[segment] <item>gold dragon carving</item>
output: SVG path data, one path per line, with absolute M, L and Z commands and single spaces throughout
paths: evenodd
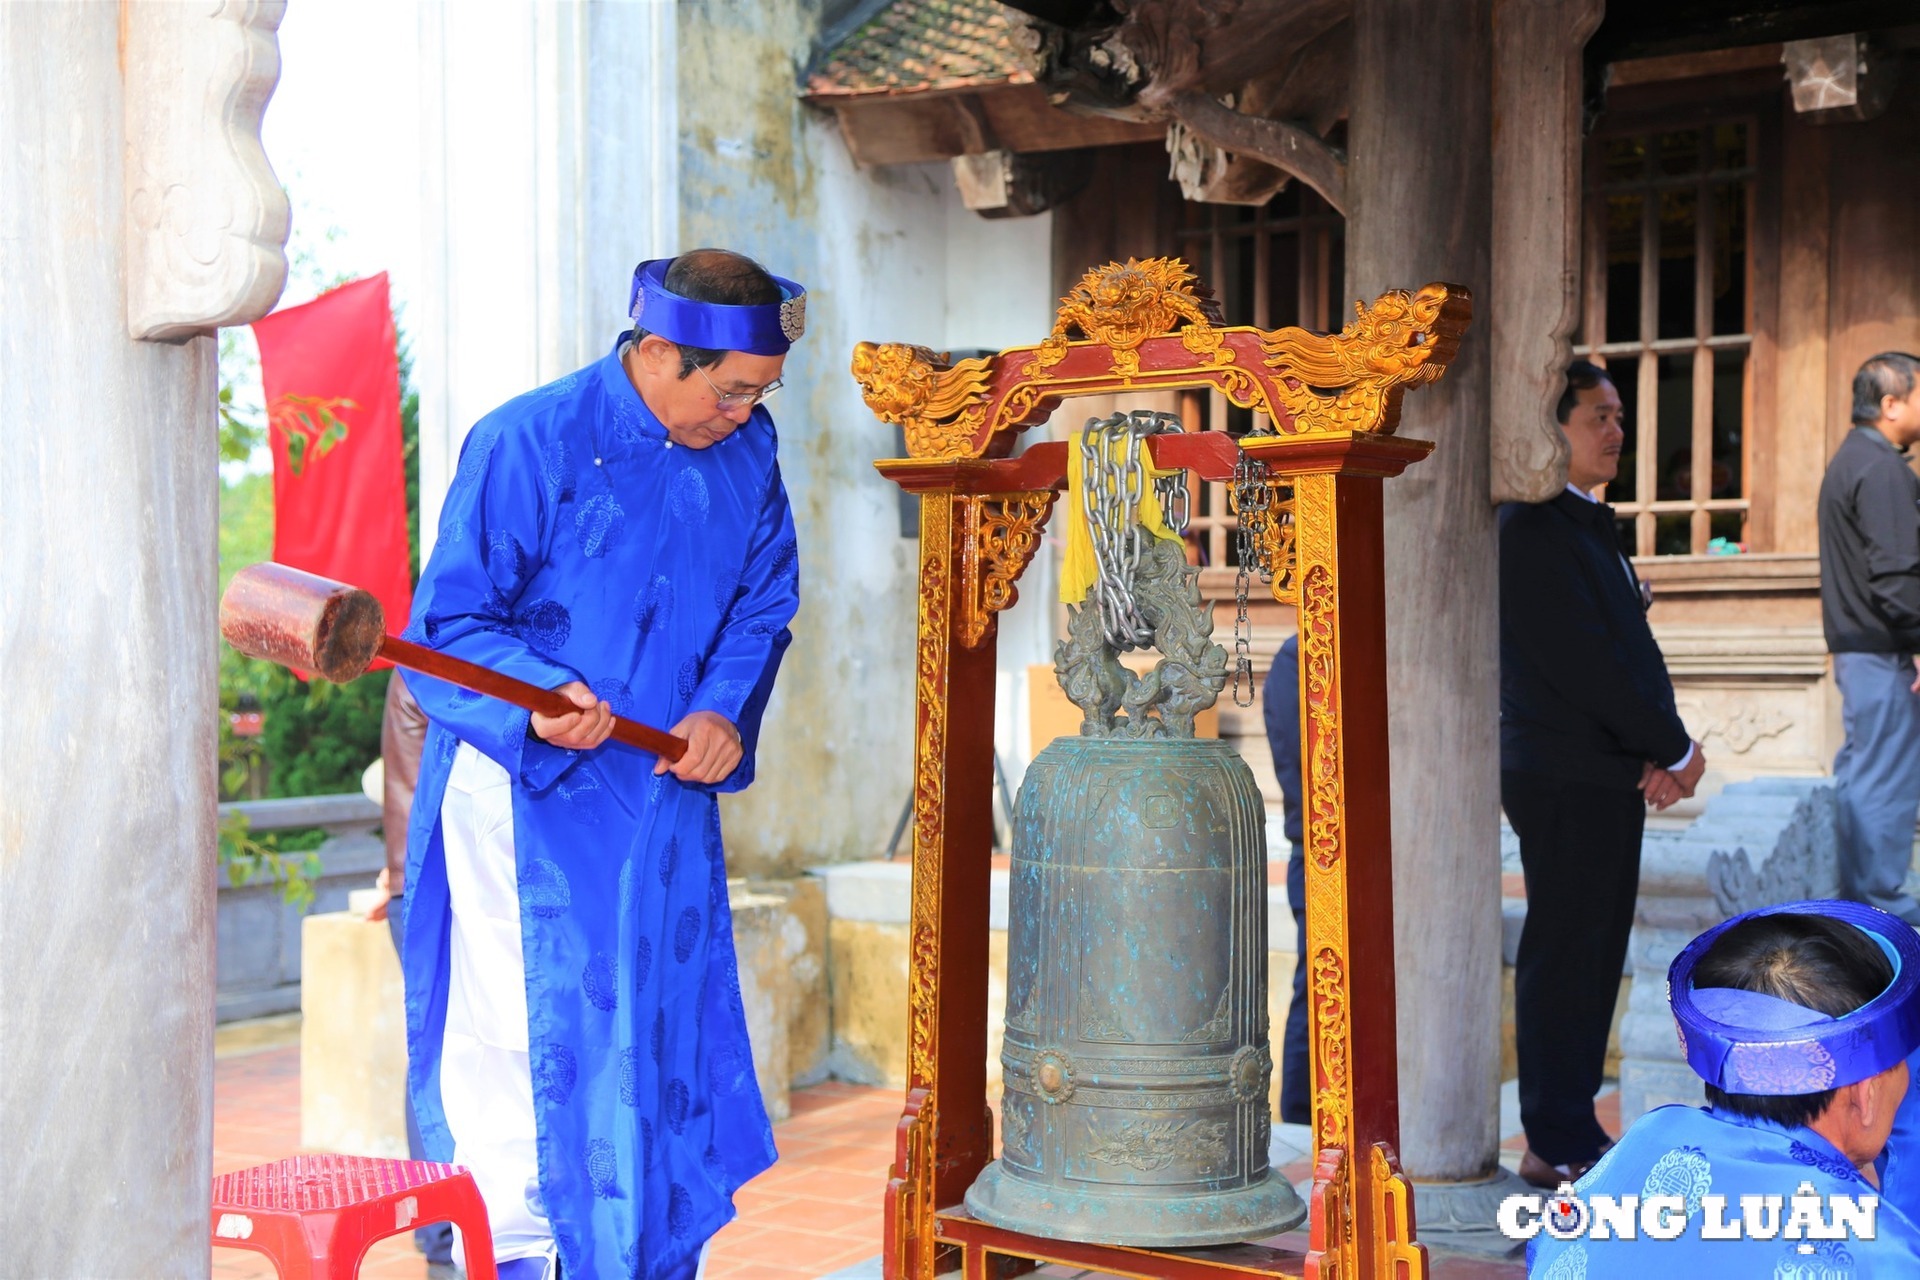
M 1293 523 L 1300 621 L 1300 647 L 1308 718 L 1313 731 L 1309 738 L 1307 816 L 1308 854 L 1321 871 L 1331 870 L 1341 858 L 1343 797 L 1339 697 L 1336 685 L 1335 634 L 1337 607 L 1333 583 L 1334 485 L 1330 476 L 1299 476 L 1294 483 Z
M 1441 376 L 1471 318 L 1471 295 L 1460 287 L 1434 283 L 1415 291 L 1388 290 L 1370 308 L 1356 301 L 1354 321 L 1336 335 L 1319 335 L 1295 327 L 1277 330 L 1261 341 L 1283 402 L 1293 418 L 1293 433 L 1376 432 L 1391 434 L 1397 426 L 1401 399 L 1407 389 L 1433 382 Z
M 983 357 L 951 363 L 946 355 L 913 344 L 861 342 L 855 346 L 851 372 L 862 388 L 866 403 L 880 420 L 902 426 L 909 456 L 916 458 L 956 458 L 972 456 L 978 451 L 973 444 L 985 415 L 992 361 Z
M 1311 959 L 1310 984 L 1319 1076 L 1313 1110 L 1318 1140 L 1322 1146 L 1346 1145 L 1350 1135 L 1350 1084 L 1348 1068 L 1348 998 L 1350 985 L 1342 954 L 1334 946 L 1320 945 Z
M 1057 496 L 1053 490 L 1040 490 L 954 499 L 961 504 L 961 580 L 958 604 L 959 639 L 966 648 L 975 648 L 996 630 L 995 615 L 1013 605 L 1018 597 L 1016 583 L 1040 546 L 1044 527 Z
M 1268 497 L 1265 515 L 1258 523 L 1255 535 L 1260 562 L 1270 573 L 1273 597 L 1280 603 L 1297 605 L 1299 601 L 1296 544 L 1294 481 L 1290 477 L 1274 476 L 1265 481 Z M 1229 513 L 1238 516 L 1238 485 L 1229 485 L 1227 491 Z
M 919 714 L 916 742 L 909 982 L 909 1083 L 926 1091 L 908 1134 L 905 1185 L 897 1226 L 903 1242 L 918 1241 L 918 1251 L 900 1255 L 915 1258 L 918 1275 L 932 1275 L 933 1227 L 931 1139 L 936 1130 L 939 1101 L 935 1082 L 937 992 L 940 951 L 937 923 L 944 820 L 944 768 L 946 745 L 948 662 L 951 611 L 952 497 L 931 493 L 923 499 L 921 586 L 918 616 L 916 679 Z
M 1218 329 L 1224 320 L 1217 302 L 1179 258 L 1128 259 L 1125 263 L 1111 263 L 1087 272 L 1062 301 L 1051 335 L 1038 346 L 1024 372 L 1030 377 L 1045 378 L 1047 371 L 1065 359 L 1071 342 L 1077 339 L 1108 346 L 1112 352 L 1114 374 L 1131 377 L 1140 371 L 1139 348 L 1146 340 L 1172 331 L 1182 321 L 1181 342 L 1188 351 L 1217 365 L 1231 364 L 1235 358 Z

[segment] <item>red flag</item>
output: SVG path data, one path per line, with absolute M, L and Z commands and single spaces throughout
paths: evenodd
M 391 632 L 404 628 L 411 602 L 396 341 L 385 272 L 338 287 L 307 304 L 278 311 L 255 323 L 274 458 L 275 561 L 369 590 L 382 604 Z

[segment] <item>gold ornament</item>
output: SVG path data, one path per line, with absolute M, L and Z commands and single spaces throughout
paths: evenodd
M 1132 259 L 1090 270 L 1062 301 L 1052 334 L 1036 348 L 1025 373 L 1031 378 L 1062 362 L 1074 338 L 1113 348 L 1114 372 L 1126 377 L 1139 373 L 1138 347 L 1149 338 L 1168 333 L 1184 319 L 1183 345 L 1190 351 L 1227 364 L 1232 358 L 1214 327 L 1223 321 L 1219 308 L 1180 258 Z
M 861 386 L 866 403 L 880 420 L 903 426 L 909 456 L 916 458 L 953 458 L 978 456 L 973 443 L 984 418 L 991 361 L 977 357 L 950 364 L 946 356 L 912 344 L 862 342 L 856 345 L 852 361 L 852 375 Z
M 1291 327 L 1270 333 L 1261 342 L 1296 433 L 1347 431 L 1392 433 L 1397 426 L 1401 399 L 1407 389 L 1437 380 L 1451 360 L 1472 315 L 1471 293 L 1460 286 L 1432 283 L 1416 291 L 1388 290 L 1370 308 L 1355 302 L 1356 319 L 1337 335 L 1322 335 Z

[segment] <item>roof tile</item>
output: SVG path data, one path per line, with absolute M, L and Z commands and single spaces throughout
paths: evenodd
M 806 96 L 814 98 L 903 93 L 1032 82 L 1013 36 L 1021 16 L 993 0 L 895 0 L 826 54 L 807 78 Z

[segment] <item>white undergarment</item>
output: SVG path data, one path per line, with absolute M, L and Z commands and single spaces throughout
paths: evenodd
M 526 990 L 513 826 L 511 779 L 503 768 L 464 742 L 456 753 L 440 812 L 452 913 L 451 972 L 440 1081 L 442 1104 L 455 1145 L 454 1162 L 471 1170 L 485 1202 L 498 1262 L 539 1254 L 552 1247 L 552 1227 L 538 1205 L 537 1133 L 529 1065 Z

